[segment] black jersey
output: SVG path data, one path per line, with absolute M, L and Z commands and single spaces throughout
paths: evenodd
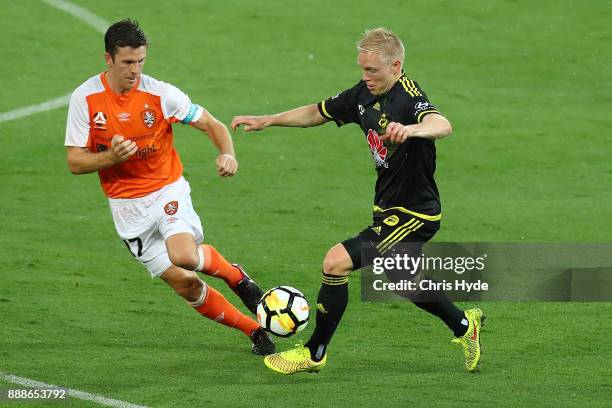
M 436 152 L 434 141 L 419 137 L 409 138 L 402 144 L 396 144 L 389 141 L 381 141 L 379 137 L 384 134 L 387 124 L 391 122 L 398 122 L 404 125 L 420 123 L 427 114 L 440 112 L 428 100 L 426 95 L 415 81 L 409 79 L 403 74 L 385 95 L 372 95 L 368 90 L 365 82 L 361 81 L 351 88 L 319 103 L 318 110 L 327 119 L 335 121 L 338 126 L 350 123 L 357 123 L 363 131 L 371 152 L 378 175 L 375 188 L 374 205 L 384 209 L 395 207 L 400 207 L 430 215 L 438 215 L 441 209 L 438 190 L 434 179 Z

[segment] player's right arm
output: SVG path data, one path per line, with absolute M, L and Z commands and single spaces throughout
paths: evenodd
M 89 90 L 87 82 L 75 90 L 71 96 L 68 111 L 66 130 L 65 143 L 67 154 L 66 158 L 69 170 L 74 174 L 85 174 L 94 172 L 111 166 L 115 164 L 124 162 L 138 150 L 138 146 L 134 141 L 126 140 L 120 134 L 112 137 L 110 149 L 100 152 L 92 152 L 88 147 L 90 128 L 89 108 L 86 100 Z
M 357 106 L 356 97 L 362 83 L 360 82 L 351 88 L 341 92 L 332 97 L 315 104 L 308 105 L 284 112 L 272 115 L 258 116 L 236 116 L 232 121 L 231 126 L 234 131 L 242 124 L 245 131 L 261 130 L 269 126 L 304 127 L 317 126 L 333 120 L 339 126 L 349 123 L 358 123 L 359 119 L 357 111 Z
M 270 126 L 299 127 L 303 128 L 321 125 L 325 123 L 329 120 L 320 114 L 319 110 L 316 104 L 311 104 L 283 112 L 271 115 L 257 116 L 237 116 L 233 118 L 231 126 L 234 131 L 241 125 L 244 125 L 244 130 L 248 132 L 253 131 L 258 131 Z
M 115 164 L 124 162 L 138 150 L 137 144 L 130 140 L 124 140 L 124 136 L 116 135 L 112 139 L 110 149 L 102 152 L 96 153 L 90 151 L 87 147 L 67 146 L 67 162 L 69 170 L 75 175 L 91 173 L 111 166 Z

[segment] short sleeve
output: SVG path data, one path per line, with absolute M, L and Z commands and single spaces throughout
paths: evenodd
M 357 108 L 357 94 L 359 84 L 358 84 L 351 88 L 341 92 L 334 96 L 318 103 L 318 107 L 320 114 L 328 120 L 332 120 L 336 123 L 338 127 L 348 123 L 359 123 L 359 118 Z
M 172 121 L 187 124 L 197 121 L 202 116 L 204 109 L 200 106 L 196 104 L 193 104 L 188 96 L 175 86 L 166 83 L 164 87 L 164 92 L 162 99 L 163 107 L 167 115 Z
M 410 97 L 408 105 L 406 106 L 405 113 L 408 117 L 407 119 L 413 123 L 420 123 L 426 115 L 434 113 L 440 114 L 439 110 L 429 101 L 427 96 L 417 83 L 404 77 L 404 79 L 400 81 L 409 95 Z
M 65 146 L 86 147 L 88 143 L 90 129 L 88 107 L 85 97 L 75 92 L 71 96 L 69 104 L 65 140 Z

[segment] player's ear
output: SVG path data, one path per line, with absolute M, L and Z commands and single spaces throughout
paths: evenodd
M 114 56 L 113 56 L 108 52 L 106 52 L 105 55 L 105 59 L 106 65 L 110 68 L 114 62 Z
M 395 75 L 401 72 L 402 66 L 401 60 L 397 59 L 392 62 L 392 66 L 393 74 Z

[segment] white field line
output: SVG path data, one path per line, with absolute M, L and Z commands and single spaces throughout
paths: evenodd
M 87 10 L 81 7 L 64 0 L 42 0 L 42 2 L 70 14 L 99 32 L 103 34 L 110 25 L 107 21 Z M 6 122 L 25 117 L 38 113 L 53 110 L 65 106 L 69 103 L 70 94 L 68 94 L 51 100 L 2 113 L 0 113 L 0 123 Z
M 124 401 L 108 398 L 101 395 L 93 394 L 69 388 L 67 388 L 67 395 L 70 397 L 90 401 L 100 405 L 117 408 L 148 408 L 150 407 L 134 404 Z M 5 373 L 0 371 L 0 379 L 10 383 L 30 388 L 45 389 L 50 389 L 65 388 L 60 386 L 45 383 L 34 380 Z
M 0 113 L 0 123 L 1 123 L 21 118 L 29 116 L 36 113 L 44 112 L 65 106 L 67 105 L 70 99 L 71 94 L 68 94 L 39 104 L 27 106 L 25 107 L 2 113 Z
M 104 35 L 110 24 L 100 17 L 89 11 L 66 0 L 42 0 L 44 3 L 70 14 L 93 28 Z

